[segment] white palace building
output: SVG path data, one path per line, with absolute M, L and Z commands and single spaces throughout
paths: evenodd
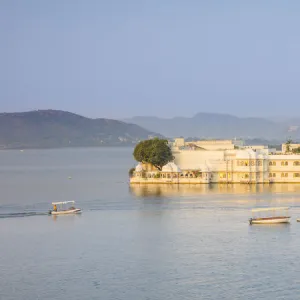
M 161 172 L 150 164 L 137 164 L 129 183 L 172 183 L 176 184 L 225 183 L 300 183 L 300 154 L 286 153 L 286 144 L 282 145 L 282 151 L 277 151 L 264 146 L 243 146 L 231 140 L 206 140 L 187 142 L 182 138 L 178 138 L 170 145 L 175 159 L 163 167 Z M 294 149 L 300 145 L 293 144 Z

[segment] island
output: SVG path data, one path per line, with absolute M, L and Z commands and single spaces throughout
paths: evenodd
M 300 144 L 288 142 L 282 145 L 281 151 L 261 145 L 244 146 L 241 141 L 227 140 L 199 140 L 186 142 L 184 138 L 177 138 L 172 141 L 156 138 L 140 142 L 135 148 L 133 155 L 138 164 L 129 171 L 130 180 L 130 184 L 182 184 L 237 183 L 253 184 L 276 183 L 300 183 L 300 156 L 299 154 Z

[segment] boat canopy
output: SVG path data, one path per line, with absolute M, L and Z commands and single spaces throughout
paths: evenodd
M 74 201 L 66 201 L 62 202 L 53 202 L 52 205 L 60 205 L 72 203 L 73 204 L 76 202 Z
M 252 212 L 259 212 L 268 211 L 283 210 L 287 210 L 290 208 L 288 207 L 272 207 L 268 208 L 260 208 L 252 209 Z

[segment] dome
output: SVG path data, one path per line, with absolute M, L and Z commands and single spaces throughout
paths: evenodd
M 180 173 L 181 171 L 181 170 L 175 163 L 171 162 L 169 163 L 164 166 L 163 165 L 162 172 L 167 172 Z
M 138 172 L 142 172 L 143 170 L 142 164 L 140 163 L 135 167 L 135 171 Z

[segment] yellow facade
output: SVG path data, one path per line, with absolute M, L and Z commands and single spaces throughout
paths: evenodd
M 276 154 L 278 155 L 270 154 L 269 150 L 264 147 L 257 147 L 255 151 L 249 148 L 239 149 L 205 150 L 196 149 L 192 150 L 188 148 L 181 149 L 173 145 L 172 151 L 174 156 L 174 162 L 180 171 L 173 172 L 172 170 L 160 172 L 146 164 L 143 168 L 145 173 L 142 177 L 138 172 L 131 179 L 131 183 L 187 183 L 191 184 L 196 183 L 300 183 L 300 155 L 296 154 Z M 185 144 L 183 139 L 179 139 L 178 144 Z M 224 145 L 229 145 L 228 141 L 224 141 Z M 212 144 L 222 144 L 221 142 L 215 143 L 215 140 Z

